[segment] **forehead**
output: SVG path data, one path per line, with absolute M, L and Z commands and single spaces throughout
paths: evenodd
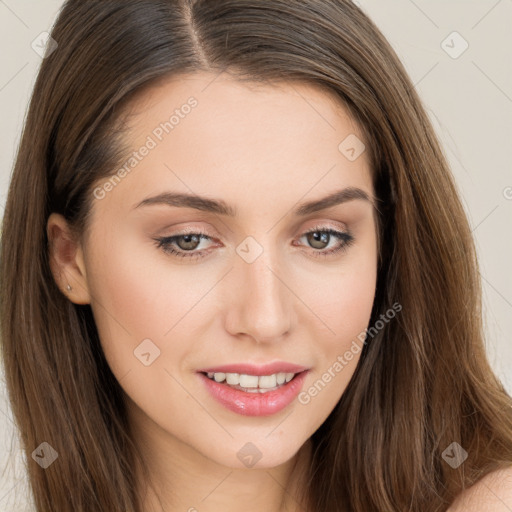
M 134 98 L 128 112 L 125 140 L 131 151 L 137 151 L 150 143 L 151 147 L 109 196 L 131 205 L 150 194 L 171 190 L 225 198 L 226 203 L 256 208 L 263 198 L 269 207 L 277 201 L 293 204 L 311 191 L 305 199 L 317 197 L 346 186 L 365 187 L 371 193 L 370 173 L 365 152 L 352 161 L 343 154 L 343 142 L 352 138 L 367 145 L 360 128 L 334 94 L 309 84 L 284 82 L 268 84 L 240 81 L 226 74 L 194 73 L 160 81 Z
M 267 93 L 278 92 L 286 96 L 295 91 L 298 96 L 308 90 L 310 95 L 317 94 L 329 99 L 333 105 L 342 105 L 334 90 L 320 82 L 316 83 L 306 79 L 269 79 L 260 77 L 254 78 L 233 73 L 228 70 L 218 72 L 202 71 L 187 72 L 161 76 L 142 87 L 134 94 L 130 96 L 129 104 L 134 107 L 148 101 L 151 95 L 167 94 L 170 88 L 174 91 L 182 90 L 188 93 L 193 93 L 205 95 L 209 92 L 229 91 L 233 94 L 237 90 L 241 93 L 259 93 L 263 95 Z
M 159 124 L 172 123 L 173 139 L 180 139 L 180 132 L 188 132 L 187 128 L 193 129 L 204 146 L 214 134 L 222 136 L 230 132 L 231 138 L 236 134 L 238 143 L 245 136 L 261 136 L 264 129 L 268 130 L 267 139 L 276 139 L 275 135 L 279 134 L 279 142 L 304 133 L 316 144 L 328 134 L 336 140 L 344 132 L 357 135 L 361 141 L 365 138 L 360 126 L 354 120 L 340 98 L 329 88 L 302 82 L 281 81 L 277 82 L 252 82 L 246 79 L 242 81 L 225 72 L 219 74 L 197 72 L 160 79 L 154 84 L 141 90 L 130 102 L 128 114 L 129 141 L 134 142 L 155 130 Z M 188 106 L 192 101 L 197 105 L 192 109 Z M 279 130 L 286 127 L 286 131 Z

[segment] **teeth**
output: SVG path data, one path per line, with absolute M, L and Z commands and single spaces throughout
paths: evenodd
M 239 385 L 239 379 L 240 375 L 237 373 L 226 373 L 225 375 L 226 383 L 232 385 Z
M 219 383 L 225 382 L 229 385 L 248 389 L 255 388 L 267 389 L 269 390 L 288 382 L 292 380 L 295 375 L 294 373 L 287 373 L 281 372 L 273 375 L 259 376 L 244 374 L 215 372 L 208 372 L 207 376 Z
M 260 376 L 259 379 L 259 387 L 264 388 L 271 388 L 276 387 L 277 382 L 277 378 L 276 374 L 272 374 L 274 375 L 266 376 Z
M 213 373 L 212 375 L 217 382 L 221 382 L 225 380 L 225 374 L 223 373 Z
M 239 383 L 238 383 L 241 387 L 248 388 L 257 388 L 259 383 L 259 379 L 258 376 L 255 376 L 242 374 L 240 375 L 239 376 Z

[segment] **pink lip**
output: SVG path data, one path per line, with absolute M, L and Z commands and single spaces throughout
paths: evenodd
M 228 364 L 215 367 L 206 368 L 198 370 L 198 372 L 205 373 L 236 373 L 240 374 L 264 376 L 267 375 L 272 375 L 276 373 L 299 373 L 308 369 L 307 367 L 280 361 L 275 362 L 262 365 L 250 364 L 251 363 Z
M 252 393 L 232 388 L 228 384 L 218 383 L 199 372 L 199 376 L 203 381 L 207 389 L 214 399 L 233 412 L 243 415 L 250 416 L 267 416 L 277 413 L 287 407 L 297 396 L 302 388 L 305 377 L 309 372 L 306 370 L 298 374 L 290 381 L 282 385 L 277 389 L 263 393 Z M 279 372 L 270 372 L 268 369 L 264 370 L 268 373 L 258 373 L 248 372 L 246 366 L 244 372 L 248 374 L 267 375 Z M 220 368 L 234 368 L 233 366 Z M 237 365 L 236 368 L 241 368 L 241 365 Z

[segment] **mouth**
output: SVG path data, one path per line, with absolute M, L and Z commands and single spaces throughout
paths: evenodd
M 249 416 L 267 416 L 278 413 L 292 404 L 304 385 L 305 378 L 310 369 L 296 365 L 277 363 L 265 366 L 245 365 L 230 365 L 214 368 L 207 368 L 197 372 L 210 396 L 227 409 L 238 414 Z
M 291 372 L 281 372 L 268 375 L 258 375 L 218 372 L 200 372 L 208 378 L 220 384 L 224 384 L 234 389 L 250 393 L 265 393 L 279 389 L 284 385 L 293 380 L 300 372 L 295 373 Z

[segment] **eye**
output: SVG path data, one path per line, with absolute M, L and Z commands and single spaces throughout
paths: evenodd
M 317 226 L 300 237 L 302 238 L 306 238 L 308 244 L 315 249 L 325 249 L 325 246 L 329 246 L 330 242 L 334 240 L 338 242 L 333 247 L 326 251 L 324 250 L 320 251 L 314 251 L 314 257 L 326 257 L 337 253 L 341 251 L 346 251 L 351 244 L 356 240 L 354 238 L 350 233 L 338 231 L 331 228 L 322 228 L 321 226 Z
M 347 249 L 354 242 L 354 238 L 350 233 L 338 231 L 331 228 L 323 228 L 319 226 L 312 229 L 301 236 L 299 240 L 306 237 L 308 244 L 314 249 L 318 249 L 313 251 L 314 257 L 326 257 Z M 181 258 L 192 258 L 196 259 L 204 257 L 207 249 L 196 251 L 202 240 L 211 240 L 210 236 L 203 232 L 191 232 L 171 236 L 154 239 L 157 247 L 162 249 L 166 253 Z M 333 240 L 338 242 L 333 247 L 326 251 L 324 250 Z
M 202 240 L 208 240 L 212 239 L 205 233 L 201 232 L 193 232 L 155 239 L 158 248 L 162 248 L 165 253 L 182 258 L 195 258 L 203 256 L 204 251 L 191 252 L 197 248 Z M 178 250 L 174 249 L 177 245 Z

